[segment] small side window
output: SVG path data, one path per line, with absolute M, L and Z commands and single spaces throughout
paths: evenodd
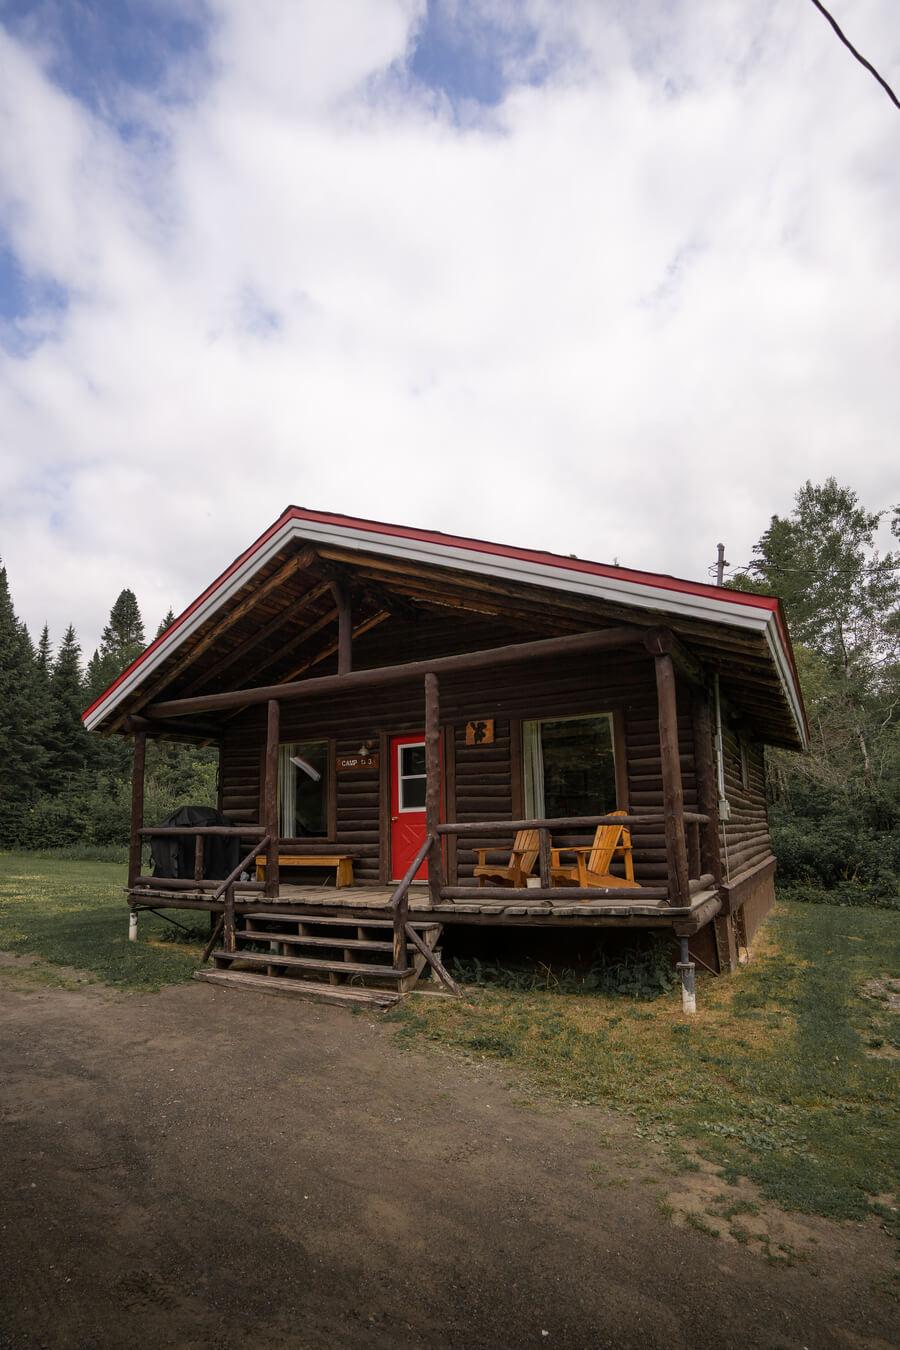
M 740 755 L 740 771 L 741 783 L 744 790 L 748 791 L 750 787 L 750 780 L 749 749 L 745 740 L 741 738 L 739 743 Z

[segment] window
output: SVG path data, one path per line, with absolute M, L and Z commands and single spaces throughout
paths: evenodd
M 398 745 L 398 756 L 399 808 L 400 812 L 418 811 L 424 810 L 426 797 L 426 768 L 425 747 L 425 743 Z
M 747 743 L 742 736 L 739 741 L 740 761 L 740 778 L 742 787 L 745 791 L 749 791 L 750 785 L 750 775 L 749 748 Z
M 616 773 L 612 719 L 611 713 L 592 716 L 527 722 L 523 723 L 524 745 L 525 812 L 527 818 L 532 819 L 602 815 L 617 808 Z
M 328 742 L 283 743 L 279 748 L 278 801 L 280 831 L 283 838 L 327 836 Z

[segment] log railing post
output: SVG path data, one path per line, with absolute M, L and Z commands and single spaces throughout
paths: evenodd
M 429 889 L 432 903 L 439 903 L 442 883 L 442 842 L 437 832 L 440 818 L 440 777 L 441 773 L 440 750 L 440 722 L 438 677 L 431 673 L 425 675 L 425 747 L 426 769 L 426 834 L 433 836 L 428 855 L 427 869 Z
M 133 753 L 131 815 L 128 872 L 128 889 L 133 889 L 141 872 L 142 842 L 141 830 L 143 826 L 144 792 L 146 745 L 146 732 L 139 731 L 134 736 Z
M 236 949 L 235 924 L 235 887 L 233 881 L 226 889 L 224 899 L 223 922 L 223 946 L 226 951 L 233 953 Z
M 268 836 L 266 863 L 265 894 L 271 898 L 277 897 L 279 889 L 279 835 L 277 787 L 280 723 L 280 705 L 277 699 L 270 699 L 267 706 L 267 726 L 265 760 L 264 820 L 263 824 Z
M 688 906 L 690 902 L 687 850 L 685 837 L 684 808 L 678 732 L 676 687 L 673 661 L 669 652 L 659 652 L 654 656 L 656 675 L 660 746 L 669 897 L 674 906 Z
M 551 839 L 549 830 L 542 827 L 539 831 L 539 863 L 540 885 L 543 890 L 551 887 Z
M 204 866 L 204 835 L 198 834 L 195 841 L 194 872 L 194 880 L 199 883 L 203 880 Z
M 692 697 L 692 724 L 695 770 L 698 800 L 698 811 L 708 818 L 700 827 L 701 872 L 712 874 L 716 888 L 722 885 L 722 869 L 719 843 L 717 774 L 713 754 L 713 730 L 709 693 L 704 689 L 696 689 Z
M 393 936 L 392 957 L 394 970 L 399 971 L 406 970 L 408 964 L 406 938 L 406 926 L 409 920 L 409 903 L 408 890 L 401 897 L 393 917 Z

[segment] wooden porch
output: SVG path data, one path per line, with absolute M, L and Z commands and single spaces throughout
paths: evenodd
M 672 631 L 621 626 L 366 670 L 350 671 L 349 623 L 342 623 L 338 674 L 277 685 L 165 701 L 147 706 L 146 715 L 129 719 L 136 740 L 128 898 L 131 909 L 167 907 L 208 910 L 219 915 L 206 952 L 221 970 L 259 962 L 271 979 L 316 975 L 337 984 L 342 977 L 333 953 L 340 950 L 350 978 L 375 974 L 351 959 L 358 941 L 383 954 L 389 935 L 392 960 L 379 974 L 404 993 L 427 965 L 449 992 L 460 992 L 438 958 L 439 926 L 423 924 L 430 917 L 442 925 L 455 922 L 527 925 L 668 927 L 682 942 L 681 970 L 687 1007 L 693 1003 L 693 968 L 686 939 L 718 913 L 721 872 L 717 839 L 715 776 L 710 753 L 698 756 L 698 811 L 685 811 L 679 750 L 676 669 L 697 687 L 691 716 L 707 733 L 700 741 L 709 744 L 709 706 L 701 672 Z M 527 820 L 441 821 L 441 679 L 464 672 L 500 669 L 529 661 L 614 652 L 624 648 L 640 648 L 655 669 L 663 810 L 638 813 Z M 424 840 L 399 883 L 347 887 L 327 891 L 282 880 L 280 858 L 298 843 L 279 837 L 277 786 L 282 703 L 344 693 L 350 688 L 372 691 L 421 681 L 423 690 L 425 777 Z M 178 720 L 204 713 L 220 713 L 262 704 L 266 713 L 261 824 L 228 827 L 143 827 L 143 777 L 146 736 Z M 665 844 L 665 878 L 661 884 L 565 885 L 554 879 L 552 860 L 555 837 L 611 824 L 655 826 Z M 467 837 L 503 840 L 506 848 L 521 828 L 538 835 L 539 870 L 532 886 L 476 886 L 456 882 L 447 870 L 447 852 Z M 141 849 L 146 838 L 163 834 L 195 837 L 194 877 L 166 879 L 141 875 Z M 220 882 L 204 881 L 204 837 L 227 834 L 253 843 L 232 874 Z M 252 934 L 255 915 L 272 927 L 268 951 L 247 953 L 247 928 Z M 326 948 L 326 955 L 290 955 L 307 944 Z M 260 856 L 265 859 L 265 879 L 249 879 Z M 366 930 L 374 925 L 382 931 L 377 939 Z M 424 865 L 428 881 L 415 881 Z M 360 937 L 347 937 L 356 923 Z M 316 924 L 334 926 L 323 934 Z

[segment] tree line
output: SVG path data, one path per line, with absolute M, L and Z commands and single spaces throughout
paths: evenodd
M 130 818 L 130 742 L 122 738 L 87 734 L 81 720 L 82 711 L 107 688 L 146 646 L 144 626 L 134 591 L 123 589 L 113 605 L 98 646 L 85 665 L 75 627 L 69 624 L 55 652 L 46 624 L 36 644 L 16 614 L 5 567 L 0 567 L 0 848 L 48 849 L 71 848 L 100 856 L 127 843 Z M 215 803 L 216 753 L 212 750 L 153 741 L 148 747 L 146 799 L 147 819 L 161 819 L 181 801 Z M 157 628 L 157 637 L 175 620 L 171 609 Z
M 900 883 L 900 618 L 898 599 L 900 554 L 879 552 L 876 533 L 889 512 L 867 510 L 854 491 L 831 477 L 821 484 L 806 483 L 797 493 L 789 516 L 773 516 L 753 551 L 752 560 L 727 583 L 736 588 L 774 594 L 782 599 L 794 646 L 809 722 L 811 749 L 803 755 L 768 749 L 767 770 L 771 823 L 780 880 L 799 894 L 896 905 Z M 900 511 L 892 509 L 892 536 L 900 539 Z
M 819 896 L 896 904 L 900 863 L 900 626 L 897 552 L 879 553 L 875 536 L 887 512 L 866 509 L 854 491 L 830 478 L 821 484 L 805 483 L 786 517 L 772 516 L 747 565 L 736 570 L 727 585 L 781 596 L 791 631 L 810 724 L 811 748 L 803 755 L 773 750 L 767 752 L 771 823 L 781 882 L 809 899 Z M 0 569 L 0 847 L 97 849 L 123 846 L 128 839 L 130 796 L 130 744 L 121 738 L 86 734 L 80 714 L 145 647 L 144 627 L 134 592 L 124 588 L 113 605 L 99 645 L 84 666 L 75 629 L 70 626 L 54 652 L 46 626 L 36 644 L 16 616 L 5 570 Z M 159 821 L 179 803 L 215 803 L 216 751 L 151 741 L 148 747 L 145 819 Z M 900 515 L 895 507 L 891 528 L 900 539 Z M 159 626 L 157 636 L 174 620 L 170 610 Z

